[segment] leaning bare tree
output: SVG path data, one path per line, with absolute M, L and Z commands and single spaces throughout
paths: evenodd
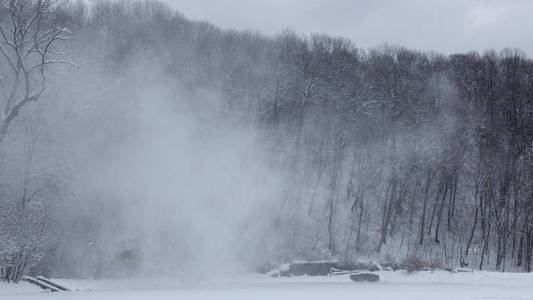
M 65 51 L 65 43 L 71 40 L 72 36 L 69 30 L 59 22 L 54 11 L 57 0 L 2 0 L 0 15 L 0 91 L 2 99 L 0 126 L 0 144 L 5 138 L 10 126 L 23 107 L 32 102 L 37 102 L 45 89 L 48 69 L 52 64 L 73 64 L 67 60 L 68 52 Z
M 73 38 L 71 33 L 62 23 L 56 12 L 58 0 L 0 0 L 0 145 L 4 141 L 13 122 L 25 106 L 40 99 L 45 89 L 51 66 L 58 64 L 75 65 L 68 60 L 67 43 Z M 18 282 L 22 277 L 28 268 L 36 265 L 53 244 L 52 226 L 45 210 L 25 206 L 27 197 L 23 196 L 22 205 L 11 205 L 7 203 L 0 203 L 0 250 L 0 267 L 4 267 L 6 271 L 3 275 L 8 281 Z

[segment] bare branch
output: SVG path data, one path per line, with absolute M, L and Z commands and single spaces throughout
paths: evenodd
M 0 57 L 5 58 L 10 68 L 9 83 L 10 90 L 6 92 L 5 79 L 0 85 L 5 102 L 3 117 L 0 121 L 0 142 L 2 141 L 12 120 L 17 116 L 22 108 L 29 103 L 37 101 L 44 91 L 46 86 L 46 66 L 54 64 L 62 64 L 74 67 L 80 66 L 63 58 L 70 53 L 56 48 L 56 44 L 72 40 L 71 32 L 66 28 L 55 24 L 51 16 L 54 1 L 32 0 L 4 0 L 1 4 L 6 11 L 8 19 L 4 23 L 0 23 Z

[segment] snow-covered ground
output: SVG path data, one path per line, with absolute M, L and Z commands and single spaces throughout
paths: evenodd
M 533 274 L 478 272 L 473 273 L 423 272 L 408 274 L 402 271 L 395 272 L 378 272 L 382 279 L 377 283 L 354 283 L 346 276 L 320 277 L 271 278 L 260 275 L 252 275 L 233 280 L 223 279 L 205 279 L 196 281 L 201 283 L 184 283 L 178 279 L 114 280 L 57 280 L 57 282 L 80 291 L 54 293 L 45 292 L 27 283 L 16 285 L 0 283 L 0 299 L 18 299 L 22 300 L 41 299 L 90 299 L 107 300 L 170 299 L 174 300 L 184 299 L 259 300 L 271 299 L 275 300 L 334 299 L 391 299 L 395 300 L 428 299 L 533 299 Z

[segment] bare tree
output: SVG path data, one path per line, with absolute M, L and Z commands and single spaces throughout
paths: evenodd
M 53 11 L 57 1 L 53 0 L 2 0 L 0 15 L 0 53 L 3 67 L 0 71 L 0 88 L 2 103 L 2 110 L 0 122 L 0 143 L 4 140 L 13 121 L 18 115 L 23 107 L 32 102 L 36 102 L 40 97 L 45 89 L 48 70 L 50 65 L 59 64 L 75 65 L 67 60 L 68 52 L 64 51 L 66 48 L 64 44 L 73 38 L 71 33 L 57 18 Z
M 1 0 L 0 6 L 0 144 L 4 141 L 13 122 L 25 106 L 39 100 L 45 89 L 50 66 L 57 64 L 75 65 L 68 60 L 67 43 L 73 38 L 55 10 L 59 4 L 56 0 Z M 30 171 L 38 135 L 34 132 L 25 153 L 26 159 L 22 196 L 22 201 L 2 203 L 0 229 L 1 243 L 0 264 L 7 266 L 8 272 L 5 279 L 17 283 L 29 269 L 39 265 L 39 261 L 53 249 L 55 235 L 51 224 L 50 207 L 27 204 L 49 185 L 43 184 L 33 188 L 30 184 Z M 36 190 L 33 194 L 30 189 Z

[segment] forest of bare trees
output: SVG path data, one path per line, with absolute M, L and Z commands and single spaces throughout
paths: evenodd
M 373 50 L 356 48 L 357 41 L 317 34 L 305 36 L 289 30 L 271 37 L 259 33 L 223 30 L 204 22 L 191 21 L 159 2 L 97 0 L 88 5 L 81 1 L 3 0 L 0 15 L 0 79 L 3 110 L 0 127 L 0 264 L 43 272 L 82 276 L 113 276 L 105 268 L 113 258 L 130 267 L 143 258 L 138 245 L 129 243 L 116 254 L 97 248 L 102 219 L 111 217 L 114 203 L 98 202 L 91 214 L 72 203 L 86 202 L 71 182 L 72 173 L 79 172 L 64 141 L 73 134 L 82 140 L 98 130 L 76 130 L 75 120 L 113 127 L 126 117 L 110 113 L 116 105 L 137 106 L 136 100 L 120 91 L 144 87 L 143 75 L 132 81 L 132 74 L 149 74 L 156 69 L 162 85 L 175 85 L 193 112 L 201 111 L 214 100 L 228 126 L 252 130 L 259 136 L 269 164 L 280 179 L 278 199 L 272 202 L 262 236 L 269 249 L 258 254 L 257 261 L 285 262 L 295 259 L 336 259 L 349 261 L 373 259 L 381 263 L 398 263 L 411 256 L 445 267 L 467 266 L 477 269 L 531 272 L 533 248 L 533 61 L 517 49 L 447 55 L 387 45 Z M 83 107 L 85 103 L 74 99 L 98 99 L 101 110 L 84 119 L 88 109 L 72 112 L 68 102 Z M 79 247 L 91 247 L 91 258 L 83 260 L 91 265 L 84 269 L 65 267 L 84 256 Z M 106 138 L 120 141 L 120 136 Z

